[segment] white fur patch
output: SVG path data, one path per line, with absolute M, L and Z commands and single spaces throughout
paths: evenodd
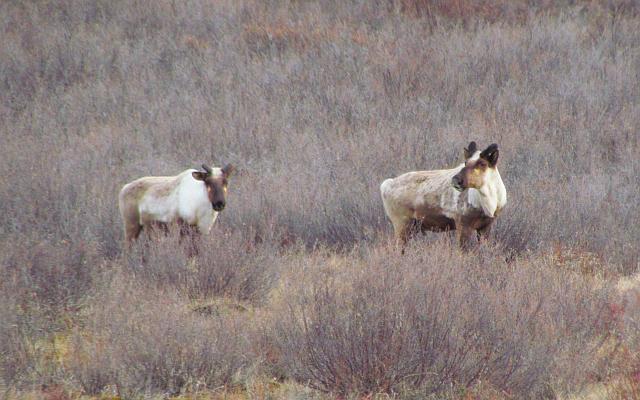
M 213 210 L 207 194 L 206 186 L 204 182 L 194 179 L 192 175 L 193 170 L 189 170 L 182 174 L 178 189 L 178 216 L 191 225 L 206 226 L 206 232 L 202 233 L 207 233 L 212 224 L 199 221 L 213 221 Z M 219 168 L 215 168 L 211 173 L 221 173 Z
M 165 183 L 175 181 L 175 187 L 158 197 L 152 189 L 140 199 L 138 206 L 142 224 L 149 222 L 156 221 L 167 223 L 174 222 L 179 218 L 188 224 L 197 226 L 202 233 L 208 233 L 216 220 L 218 212 L 214 211 L 208 196 L 205 183 L 195 179 L 192 174 L 196 169 L 189 169 L 174 177 L 151 178 Z M 212 176 L 219 177 L 223 175 L 221 168 L 212 168 Z
M 507 199 L 506 189 L 497 168 L 488 169 L 484 179 L 484 185 L 477 191 L 479 195 L 476 200 L 487 216 L 494 217 L 496 212 L 501 209 L 506 205 Z
M 214 167 L 216 168 L 212 168 L 211 176 L 212 175 L 214 177 L 221 177 L 223 174 L 222 169 L 218 167 Z

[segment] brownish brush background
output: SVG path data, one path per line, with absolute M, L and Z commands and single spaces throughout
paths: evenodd
M 344 1 L 96 1 L 1 1 L 0 7 L 0 387 L 12 396 L 47 394 L 59 398 L 106 394 L 130 397 L 206 394 L 261 398 L 379 395 L 401 397 L 553 398 L 580 393 L 599 383 L 607 382 L 612 399 L 638 396 L 640 365 L 631 308 L 613 288 L 618 278 L 636 273 L 640 266 L 640 133 L 640 6 L 635 1 L 440 1 L 432 0 Z M 510 200 L 495 226 L 493 242 L 468 254 L 460 253 L 447 235 L 428 235 L 415 241 L 404 258 L 396 254 L 379 195 L 381 181 L 409 170 L 451 167 L 461 161 L 463 147 L 470 141 L 500 144 L 499 166 Z M 124 255 L 116 195 L 124 183 L 144 175 L 172 175 L 205 162 L 215 165 L 231 162 L 239 169 L 230 185 L 228 205 L 196 258 L 188 258 L 176 236 L 140 245 Z

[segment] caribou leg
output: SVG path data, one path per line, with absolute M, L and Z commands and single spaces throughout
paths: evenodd
M 480 242 L 486 242 L 491 231 L 493 223 L 490 223 L 477 230 L 477 235 L 479 243 Z

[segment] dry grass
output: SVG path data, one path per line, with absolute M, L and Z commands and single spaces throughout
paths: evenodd
M 638 398 L 638 304 L 633 283 L 618 295 L 612 292 L 616 279 L 639 271 L 640 160 L 640 18 L 636 2 L 458 1 L 414 0 L 352 2 L 332 1 L 87 1 L 64 0 L 57 2 L 0 2 L 0 321 L 0 385 L 16 393 L 49 393 L 61 397 L 83 393 L 140 397 L 192 395 L 307 398 L 324 394 L 453 398 L 509 398 L 573 395 L 600 381 L 610 385 L 612 398 Z M 384 217 L 378 190 L 381 180 L 406 171 L 454 166 L 469 140 L 501 145 L 500 170 L 509 193 L 509 204 L 497 222 L 493 243 L 469 254 L 458 253 L 446 235 L 429 235 L 415 241 L 404 259 L 386 246 L 392 229 Z M 172 235 L 123 255 L 116 195 L 123 183 L 140 176 L 174 174 L 203 162 L 236 164 L 240 169 L 230 184 L 229 203 L 211 236 L 203 239 L 196 258 Z

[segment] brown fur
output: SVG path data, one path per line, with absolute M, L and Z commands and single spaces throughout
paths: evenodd
M 465 167 L 455 176 L 461 179 L 462 186 L 466 188 L 470 188 L 479 189 L 483 184 L 483 177 L 485 173 L 489 167 L 489 162 L 481 158 L 474 161 L 467 161 Z
M 202 165 L 206 172 L 194 172 L 193 177 L 198 180 L 203 181 L 207 189 L 209 200 L 212 204 L 217 204 L 224 207 L 226 203 L 226 195 L 228 183 L 228 178 L 234 170 L 234 167 L 229 164 L 221 169 L 222 173 L 222 176 L 210 176 L 211 171 L 209 167 L 205 165 Z
M 475 209 L 467 213 L 459 215 L 455 221 L 454 227 L 459 227 L 456 231 L 456 236 L 460 244 L 464 248 L 468 248 L 473 237 L 474 232 L 476 232 L 478 240 L 483 240 L 487 238 L 495 219 L 487 216 L 480 209 Z M 466 191 L 460 194 L 459 203 L 467 202 L 468 191 Z

